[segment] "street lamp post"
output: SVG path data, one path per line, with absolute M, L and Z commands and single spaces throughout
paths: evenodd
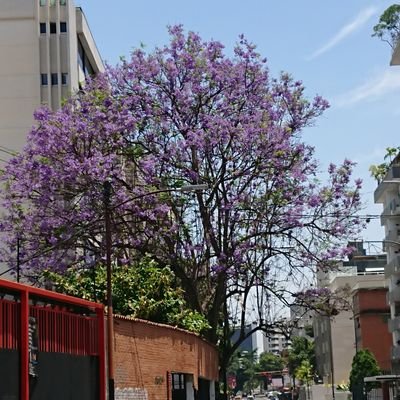
M 105 229 L 106 266 L 107 286 L 106 290 L 107 304 L 107 344 L 108 366 L 108 400 L 115 400 L 114 373 L 114 337 L 113 314 L 112 289 L 112 278 L 111 253 L 112 249 L 111 232 L 110 209 L 111 183 L 108 181 L 104 181 L 104 197 Z
M 106 275 L 107 285 L 106 289 L 107 305 L 107 342 L 108 372 L 108 400 L 115 400 L 115 388 L 114 365 L 114 336 L 113 313 L 112 286 L 112 262 L 111 264 L 112 246 L 111 217 L 111 209 L 110 205 L 111 193 L 111 181 L 104 181 L 103 190 L 104 216 L 105 218 L 105 240 L 106 262 Z M 146 196 L 160 193 L 171 192 L 189 192 L 202 191 L 207 189 L 209 185 L 203 184 L 198 184 L 196 185 L 188 185 L 177 188 L 170 188 L 160 189 L 140 195 L 130 199 L 124 203 L 137 200 Z

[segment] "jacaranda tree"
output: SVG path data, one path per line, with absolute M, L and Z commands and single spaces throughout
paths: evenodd
M 104 255 L 104 182 L 111 183 L 113 261 L 117 264 L 132 264 L 144 254 L 150 254 L 157 264 L 172 268 L 191 308 L 205 314 L 212 328 L 207 333 L 208 340 L 222 345 L 221 358 L 222 373 L 237 345 L 255 330 L 269 330 L 271 322 L 266 315 L 265 298 L 288 302 L 287 292 L 304 288 L 303 280 L 313 267 L 328 268 L 332 259 L 341 258 L 347 251 L 343 243 L 359 230 L 360 224 L 355 215 L 360 206 L 360 181 L 351 182 L 353 163 L 347 160 L 341 165 L 331 165 L 323 182 L 318 179 L 318 164 L 313 155 L 314 149 L 301 140 L 302 129 L 313 124 L 329 104 L 318 95 L 309 101 L 305 96 L 303 84 L 284 72 L 277 78 L 271 78 L 265 61 L 244 37 L 240 38 L 232 56 L 225 55 L 223 44 L 216 41 L 204 41 L 194 32 L 185 33 L 181 25 L 169 28 L 171 40 L 168 46 L 147 53 L 142 49 L 135 50 L 131 57 L 90 83 L 57 112 L 41 109 L 36 112 L 36 126 L 30 133 L 25 151 L 9 163 L 3 174 L 5 216 L 2 229 L 9 252 L 5 255 L 12 268 L 16 266 L 16 242 L 20 243 L 20 258 L 25 274 L 34 277 L 42 268 L 62 270 L 68 267 L 100 262 Z M 188 194 L 165 190 L 191 184 L 208 184 L 208 190 Z M 250 300 L 259 299 L 251 318 L 257 321 L 250 330 L 245 329 Z M 236 343 L 230 341 L 233 324 L 240 329 Z M 238 315 L 228 313 L 236 307 Z

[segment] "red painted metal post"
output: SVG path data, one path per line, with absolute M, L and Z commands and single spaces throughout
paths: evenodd
M 20 358 L 21 362 L 20 371 L 20 400 L 29 400 L 29 372 L 28 368 L 29 358 L 29 295 L 28 290 L 22 290 L 20 293 L 21 297 L 20 310 Z
M 105 358 L 106 354 L 105 349 L 105 330 L 104 313 L 104 309 L 97 309 L 96 312 L 97 316 L 98 332 L 98 346 L 99 368 L 99 400 L 106 400 L 106 382 L 105 373 L 106 375 L 105 366 Z

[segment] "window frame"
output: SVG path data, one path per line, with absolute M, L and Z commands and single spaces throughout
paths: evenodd
M 60 24 L 60 33 L 67 33 L 67 22 L 61 21 Z
M 51 86 L 57 86 L 58 84 L 58 73 L 51 73 Z
M 46 73 L 41 73 L 40 76 L 41 82 L 41 86 L 48 86 L 48 74 Z
M 50 22 L 50 30 L 49 28 L 50 34 L 56 34 L 57 32 L 57 26 L 56 22 Z
M 46 22 L 40 22 L 39 25 L 39 29 L 40 35 L 45 35 L 47 32 L 47 26 Z
M 61 84 L 64 86 L 68 85 L 68 73 L 61 73 Z

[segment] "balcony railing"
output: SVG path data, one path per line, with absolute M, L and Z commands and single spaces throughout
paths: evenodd
M 396 191 L 400 185 L 400 165 L 396 164 L 389 167 L 386 175 L 382 181 L 380 181 L 374 193 L 374 199 L 375 203 L 383 203 L 383 194 L 388 191 Z

